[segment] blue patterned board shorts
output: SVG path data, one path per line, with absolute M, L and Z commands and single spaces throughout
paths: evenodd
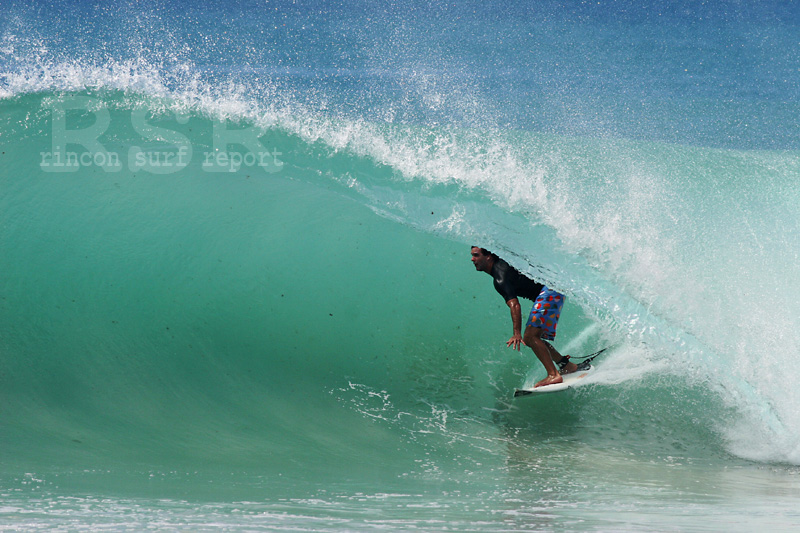
M 552 290 L 545 286 L 535 301 L 531 310 L 526 326 L 534 327 L 543 329 L 542 339 L 547 340 L 554 340 L 556 333 L 557 324 L 560 317 L 561 309 L 565 300 L 563 295 Z

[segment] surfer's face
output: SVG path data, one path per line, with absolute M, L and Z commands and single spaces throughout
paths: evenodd
M 484 271 L 488 272 L 490 256 L 486 255 L 482 253 L 480 248 L 476 247 L 471 248 L 472 261 L 477 271 Z

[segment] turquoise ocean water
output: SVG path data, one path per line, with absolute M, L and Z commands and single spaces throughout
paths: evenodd
M 800 528 L 800 345 L 800 225 L 800 8 L 780 2 L 515 2 L 500 4 L 414 2 L 4 2 L 0 15 L 0 529 L 231 530 L 709 531 Z M 529 350 L 509 351 L 509 312 L 487 277 L 469 263 L 469 244 L 481 244 L 568 296 L 556 346 L 578 356 L 609 345 L 587 387 L 541 398 L 513 400 L 512 390 L 543 375 Z

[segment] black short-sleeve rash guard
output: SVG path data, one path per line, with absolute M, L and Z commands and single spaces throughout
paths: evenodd
M 492 267 L 491 274 L 494 280 L 494 286 L 497 291 L 507 302 L 512 299 L 520 297 L 526 298 L 533 301 L 537 298 L 543 287 L 544 286 L 525 276 L 515 269 L 502 259 L 497 259 Z

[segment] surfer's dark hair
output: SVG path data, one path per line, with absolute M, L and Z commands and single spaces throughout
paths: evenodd
M 473 245 L 472 248 L 476 247 L 480 249 L 482 254 L 484 255 L 488 255 L 489 256 L 495 261 L 499 260 L 499 257 L 495 254 L 482 247 L 476 246 Z

